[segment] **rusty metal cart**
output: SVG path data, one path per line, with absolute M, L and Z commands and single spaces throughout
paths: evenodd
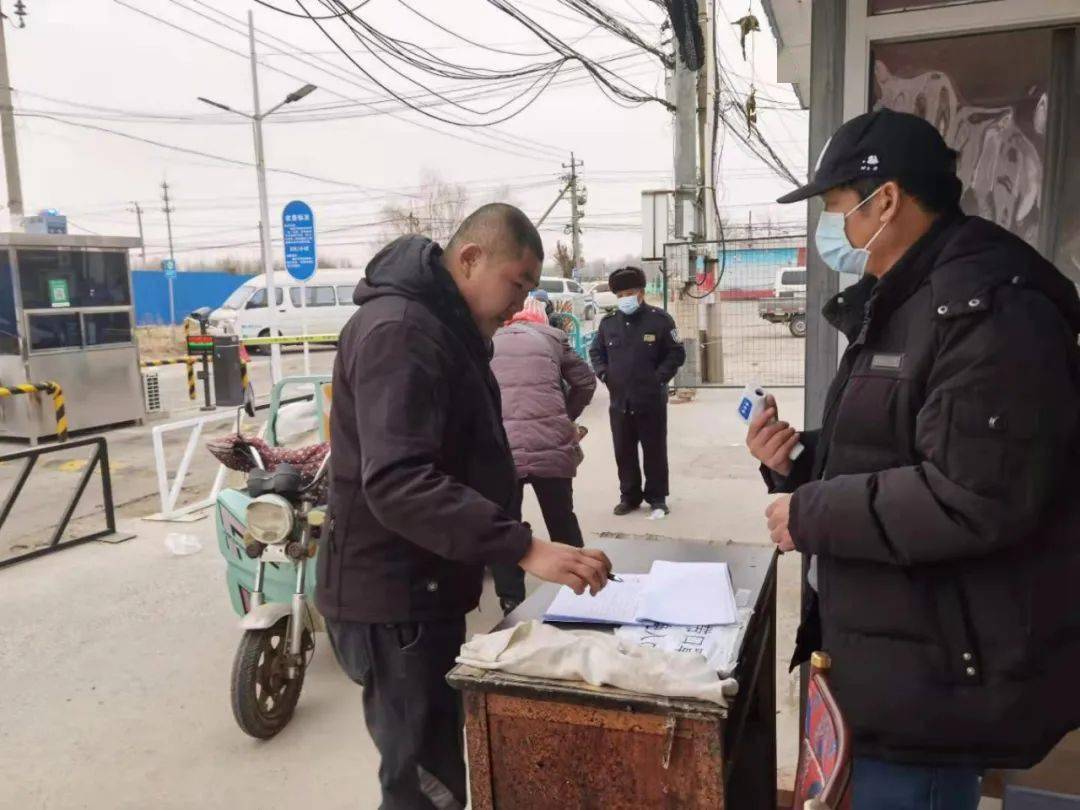
M 473 810 L 575 808 L 767 808 L 776 806 L 775 682 L 775 553 L 773 548 L 738 544 L 714 545 L 678 541 L 608 538 L 594 544 L 610 555 L 616 572 L 647 573 L 653 560 L 728 562 L 736 590 L 748 589 L 754 611 L 744 639 L 735 675 L 740 687 L 727 708 L 703 701 L 636 694 L 610 687 L 593 687 L 583 683 L 520 677 L 458 665 L 448 676 L 449 683 L 463 691 Z M 556 586 L 544 584 L 504 621 L 506 625 L 541 617 L 556 592 Z

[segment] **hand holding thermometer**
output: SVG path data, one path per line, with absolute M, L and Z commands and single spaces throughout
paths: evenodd
M 744 389 L 738 407 L 738 416 L 748 425 L 756 419 L 766 407 L 766 400 L 767 392 L 763 387 L 753 384 L 749 384 Z M 804 450 L 804 445 L 800 442 L 793 446 L 789 453 L 789 459 L 793 462 L 798 459 Z M 772 422 L 776 421 L 775 416 Z

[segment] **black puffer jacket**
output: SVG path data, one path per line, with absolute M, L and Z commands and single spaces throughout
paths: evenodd
M 832 684 L 856 736 L 856 753 L 897 761 L 1025 768 L 1040 760 L 1064 733 L 1080 724 L 1080 499 L 1075 492 L 1080 416 L 1080 365 L 1077 346 L 1080 310 L 1076 287 L 1025 243 L 984 219 L 959 217 L 944 218 L 879 282 L 868 276 L 828 304 L 825 315 L 850 341 L 828 396 L 823 428 L 805 437 L 809 449 L 781 489 L 793 490 L 790 529 L 799 551 L 818 555 L 818 598 L 820 639 L 803 637 L 804 649 L 820 645 L 833 656 Z
M 441 247 L 423 237 L 405 237 L 388 245 L 372 260 L 353 298 L 360 307 L 343 329 L 335 365 L 331 422 L 333 526 L 319 554 L 317 605 L 326 618 L 364 622 L 395 622 L 459 618 L 477 606 L 486 562 L 518 563 L 532 540 L 528 527 L 508 516 L 518 484 L 502 421 L 498 386 L 489 368 L 491 346 L 482 338 L 441 259 Z

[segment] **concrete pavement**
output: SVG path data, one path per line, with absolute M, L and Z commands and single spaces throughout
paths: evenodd
M 246 738 L 234 725 L 228 701 L 228 676 L 239 633 L 228 601 L 211 522 L 166 525 L 127 518 L 121 528 L 138 533 L 137 538 L 116 546 L 91 544 L 0 570 L 0 610 L 7 621 L 0 653 L 0 694 L 4 695 L 0 739 L 0 805 L 21 808 L 231 808 L 251 808 L 317 802 L 319 808 L 368 808 L 377 806 L 376 757 L 362 724 L 360 692 L 338 669 L 324 637 L 320 638 L 295 719 L 279 737 L 263 744 Z M 618 495 L 603 391 L 582 419 L 590 429 L 576 487 L 577 510 L 586 533 L 652 534 L 717 542 L 767 542 L 761 516 L 768 499 L 741 442 L 743 428 L 733 415 L 737 391 L 703 391 L 693 403 L 671 407 L 672 516 L 651 522 L 644 511 L 621 519 L 610 514 Z M 797 558 L 790 555 L 781 561 L 779 659 L 783 664 L 789 652 L 797 603 Z M 778 683 L 782 783 L 790 783 L 795 753 L 795 690 L 785 674 Z M 171 557 L 162 541 L 169 530 L 199 534 L 205 546 L 198 555 Z M 489 587 L 482 610 L 470 616 L 470 630 L 485 630 L 500 618 Z M 783 415 L 798 423 L 799 390 L 779 391 Z M 526 516 L 539 532 L 543 524 L 530 492 L 526 499 Z M 154 502 L 134 501 L 125 511 L 155 512 Z M 117 487 L 135 488 L 135 477 Z

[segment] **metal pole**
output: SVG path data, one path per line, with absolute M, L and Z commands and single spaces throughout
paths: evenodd
M 279 334 L 276 325 L 277 304 L 271 251 L 270 222 L 262 126 L 262 116 L 260 107 L 255 32 L 252 11 L 248 10 L 248 19 L 253 98 L 253 129 L 255 145 L 261 227 L 261 255 L 266 282 L 268 323 L 270 336 L 275 337 Z M 271 346 L 271 358 L 270 369 L 272 383 L 277 383 L 282 377 L 280 346 L 274 342 Z
M 135 212 L 137 216 L 137 221 L 139 234 L 141 258 L 144 270 L 146 266 L 146 254 L 141 205 L 136 201 L 133 202 Z
M 4 17 L 0 14 L 0 133 L 4 156 L 8 203 L 12 229 L 21 228 L 24 211 L 17 149 L 15 125 L 4 26 Z
M 304 372 L 305 376 L 311 376 L 310 364 L 309 343 L 307 339 L 308 335 L 308 324 L 306 317 L 307 280 L 303 280 L 300 285 L 301 297 L 301 306 L 302 332 L 304 337 L 303 348 L 303 354 Z
M 162 185 L 164 205 L 163 210 L 166 215 L 169 253 L 169 257 L 175 266 L 172 231 L 171 224 L 171 214 L 173 210 L 170 204 L 167 181 L 163 181 Z M 170 319 L 170 327 L 175 325 L 176 320 L 175 316 L 174 289 L 172 274 L 167 276 Z

